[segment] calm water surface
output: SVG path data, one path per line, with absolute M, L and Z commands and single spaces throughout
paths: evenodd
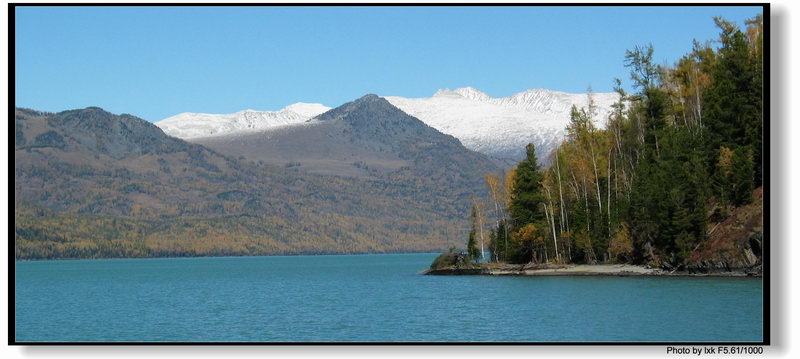
M 16 263 L 15 320 L 17 341 L 760 341 L 762 337 L 762 283 L 761 279 L 707 278 L 526 277 L 424 276 L 417 273 L 429 265 L 435 254 L 407 254 L 399 255 L 368 255 L 48 261 Z

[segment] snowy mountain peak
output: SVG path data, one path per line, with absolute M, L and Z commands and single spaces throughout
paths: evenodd
M 571 106 L 586 107 L 589 101 L 586 93 L 568 93 L 539 88 L 523 91 L 507 97 L 494 98 L 470 86 L 453 90 L 447 89 L 438 90 L 431 98 L 410 98 L 391 96 L 383 97 L 391 104 L 439 131 L 457 138 L 469 149 L 496 157 L 518 160 L 523 158 L 525 145 L 534 142 L 541 160 L 547 162 L 547 155 L 563 141 L 570 118 Z M 167 134 L 184 139 L 218 136 L 233 133 L 253 132 L 288 126 L 297 126 L 329 110 L 329 107 L 319 104 L 298 102 L 278 111 L 259 111 L 249 110 L 223 115 L 183 113 L 155 123 Z M 592 122 L 598 127 L 603 127 L 611 111 L 611 105 L 619 99 L 616 93 L 592 93 L 597 110 Z
M 527 90 L 507 97 L 493 98 L 482 92 L 470 87 L 453 90 L 445 89 L 437 91 L 431 98 L 407 98 L 392 96 L 384 97 L 391 103 L 400 109 L 442 132 L 458 138 L 467 148 L 493 156 L 518 160 L 524 156 L 524 148 L 527 143 L 534 143 L 541 160 L 546 161 L 546 155 L 561 143 L 566 133 L 565 129 L 570 119 L 571 106 L 585 107 L 589 104 L 587 94 L 575 94 L 542 89 Z M 597 108 L 596 116 L 592 119 L 596 126 L 603 127 L 613 104 L 619 97 L 614 93 L 593 93 L 593 97 Z
M 474 100 L 483 101 L 487 101 L 491 99 L 491 96 L 483 92 L 471 87 L 465 87 L 463 88 L 458 88 L 454 90 L 450 90 L 449 88 L 437 90 L 433 97 L 461 97 Z
M 457 93 L 453 91 L 448 88 L 444 89 L 440 89 L 435 92 L 433 96 L 434 97 L 459 97 L 461 96 Z
M 321 104 L 315 103 L 309 103 L 300 102 L 287 106 L 280 111 L 290 111 L 310 118 L 325 112 L 331 109 L 331 108 Z
M 485 101 L 490 100 L 491 96 L 483 92 L 471 87 L 466 87 L 462 88 L 457 88 L 454 92 L 466 98 L 474 100 Z
M 329 107 L 320 104 L 299 102 L 288 106 L 278 111 L 269 111 L 245 110 L 230 114 L 182 113 L 154 123 L 168 135 L 184 139 L 188 139 L 214 136 L 236 132 L 258 131 L 274 127 L 284 126 L 303 122 L 330 109 Z

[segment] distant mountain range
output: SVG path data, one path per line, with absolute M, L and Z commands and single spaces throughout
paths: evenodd
M 483 185 L 483 175 L 488 172 L 497 171 L 501 164 L 493 162 L 488 156 L 465 149 L 456 138 L 442 133 L 400 110 L 383 98 L 373 95 L 368 95 L 319 115 L 308 121 L 291 126 L 275 127 L 259 131 L 236 132 L 225 135 L 188 139 L 191 141 L 230 155 L 319 174 L 380 179 L 413 179 L 453 188 L 469 188 L 473 191 L 480 191 Z
M 500 159 L 520 160 L 524 154 L 524 146 L 531 141 L 537 146 L 537 151 L 542 158 L 559 144 L 564 137 L 572 106 L 584 107 L 588 105 L 588 94 L 573 94 L 542 89 L 528 90 L 508 97 L 494 98 L 476 89 L 468 87 L 454 90 L 439 90 L 430 98 L 408 98 L 393 96 L 384 97 L 387 101 L 408 114 L 419 119 L 429 126 L 445 134 L 453 136 L 469 149 Z M 227 115 L 216 115 L 184 113 L 155 123 L 168 134 L 186 140 L 224 136 L 230 142 L 235 135 L 247 137 L 248 133 L 263 132 L 269 130 L 291 132 L 293 126 L 300 126 L 328 109 L 325 105 L 297 103 L 275 112 L 250 110 Z M 593 99 L 597 108 L 597 114 L 594 119 L 596 125 L 602 128 L 613 104 L 619 97 L 614 93 L 593 93 Z
M 377 96 L 368 95 L 316 116 L 312 121 L 276 132 L 230 132 L 226 135 L 192 139 L 196 144 L 166 135 L 159 127 L 131 115 L 114 115 L 96 107 L 53 113 L 17 108 L 15 112 L 15 245 L 17 259 L 293 254 L 306 253 L 362 253 L 436 251 L 460 244 L 465 240 L 471 196 L 484 197 L 483 175 L 501 170 L 495 161 L 464 147 L 453 137 L 441 133 Z M 301 106 L 309 111 L 284 110 L 306 117 L 321 107 Z M 225 141 L 231 136 L 239 141 L 233 144 Z
M 317 115 L 329 110 L 331 108 L 320 104 L 296 103 L 277 111 L 264 111 L 246 110 L 231 114 L 182 113 L 163 120 L 156 123 L 164 132 L 174 137 L 185 139 L 224 135 L 235 133 L 257 131 L 269 128 L 285 126 L 304 122 Z
M 560 144 L 566 134 L 565 130 L 570 120 L 571 106 L 584 107 L 588 105 L 588 94 L 573 94 L 542 89 L 527 90 L 508 97 L 494 98 L 473 88 L 468 87 L 454 90 L 439 90 L 430 98 L 407 98 L 391 96 L 385 97 L 389 102 L 411 115 L 418 118 L 433 128 L 457 138 L 469 149 L 489 155 L 496 158 L 508 158 L 520 161 L 524 156 L 525 145 L 533 142 L 536 146 L 538 155 L 542 159 Z M 597 127 L 604 128 L 605 120 L 612 109 L 611 105 L 619 99 L 616 93 L 593 93 L 593 99 L 597 108 L 597 114 L 593 119 Z

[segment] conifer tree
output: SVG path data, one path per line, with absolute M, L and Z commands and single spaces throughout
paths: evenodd
M 731 160 L 731 181 L 732 186 L 731 203 L 736 206 L 740 206 L 752 203 L 753 199 L 754 177 L 754 169 L 752 156 L 752 152 L 749 147 L 741 147 L 734 151 Z
M 479 225 L 477 209 L 475 205 L 473 205 L 471 211 L 471 219 L 472 227 L 469 233 L 468 241 L 467 246 L 467 255 L 470 260 L 476 261 L 480 259 L 482 255 L 481 251 L 478 247 L 476 238 L 477 232 L 477 228 Z
M 513 241 L 509 241 L 505 238 L 508 238 L 507 231 L 508 230 L 507 221 L 504 219 L 497 222 L 497 227 L 493 229 L 490 234 L 491 242 L 489 246 L 489 250 L 491 254 L 492 259 L 497 262 L 509 261 L 509 259 L 514 257 L 516 248 L 512 247 Z
M 704 135 L 707 139 L 706 146 L 710 153 L 709 160 L 717 159 L 720 147 L 736 148 L 740 146 L 750 146 L 756 150 L 755 156 L 758 160 L 754 162 L 754 182 L 760 184 L 763 116 L 762 115 L 762 89 L 761 60 L 760 55 L 753 55 L 751 49 L 758 49 L 758 46 L 751 46 L 746 35 L 733 23 L 716 17 L 715 22 L 721 31 L 720 38 L 721 47 L 718 51 L 717 60 L 712 71 L 713 82 L 704 95 L 706 104 L 704 118 L 707 127 Z M 760 34 L 755 41 L 760 41 Z
M 537 161 L 534 145 L 529 143 L 526 147 L 526 158 L 518 164 L 513 181 L 512 192 L 509 209 L 511 218 L 512 218 L 516 227 L 521 227 L 527 224 L 541 222 L 545 220 L 545 216 L 542 210 L 545 199 L 542 188 L 542 184 L 543 176 L 539 169 L 539 165 Z
M 715 168 L 714 180 L 715 192 L 721 202 L 725 203 L 729 203 L 732 197 L 733 187 L 731 182 L 732 178 L 732 157 L 734 151 L 724 146 L 722 146 L 719 151 L 718 159 Z

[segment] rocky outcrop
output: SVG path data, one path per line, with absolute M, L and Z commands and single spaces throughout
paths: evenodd
M 457 268 L 447 267 L 449 268 L 430 269 L 423 272 L 423 274 L 430 275 L 489 275 L 491 274 L 488 268 Z
M 763 188 L 759 188 L 754 191 L 754 200 L 752 204 L 736 208 L 722 208 L 716 212 L 724 213 L 718 222 L 709 223 L 709 236 L 705 243 L 699 247 L 693 252 L 686 269 L 688 272 L 705 273 L 742 272 L 751 275 L 761 275 L 763 266 L 763 248 L 767 239 L 763 234 Z

